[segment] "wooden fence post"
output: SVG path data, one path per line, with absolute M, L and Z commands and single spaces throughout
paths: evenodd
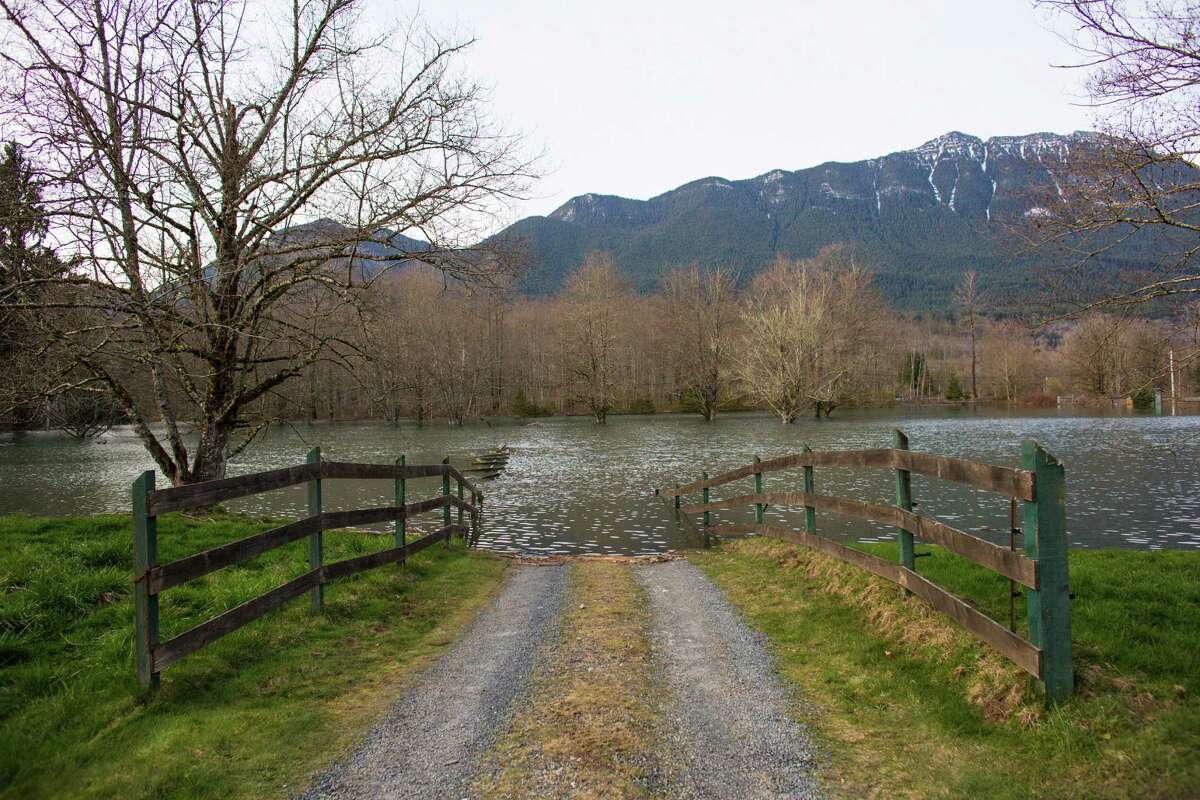
M 442 472 L 442 495 L 446 498 L 447 503 L 443 508 L 443 527 L 449 526 L 451 522 L 451 513 L 448 499 L 450 495 L 449 456 L 446 456 L 442 462 L 443 467 Z M 446 541 L 447 547 L 450 547 L 452 542 L 452 536 L 446 535 Z
M 754 461 L 756 468 L 754 475 L 755 481 L 755 495 L 763 493 L 763 474 L 758 467 L 761 462 L 761 458 L 756 454 Z M 755 520 L 756 524 L 760 525 L 764 524 L 765 506 L 763 503 L 755 503 Z
M 464 501 L 464 485 L 462 480 L 460 477 L 457 481 L 457 494 L 460 501 Z M 464 512 L 463 508 L 459 505 L 457 516 L 457 523 L 461 526 L 463 522 Z
M 1027 590 L 1027 606 L 1030 641 L 1041 650 L 1041 669 L 1047 705 L 1064 701 L 1073 692 L 1073 672 L 1066 526 L 1064 469 L 1054 458 L 1033 441 L 1026 440 L 1022 446 L 1023 467 L 1035 473 L 1035 500 L 1025 503 L 1025 548 L 1028 556 L 1037 562 L 1038 590 Z
M 484 495 L 480 492 L 476 497 L 475 529 L 473 535 L 473 546 L 477 546 L 482 532 L 482 517 L 484 505 Z
M 407 520 L 405 515 L 395 520 L 395 547 L 404 547 L 406 543 Z M 406 478 L 398 477 L 395 481 L 394 489 L 395 493 L 395 506 L 402 509 L 406 506 Z M 406 465 L 406 457 L 403 453 L 396 461 L 396 466 L 402 470 Z
M 310 516 L 320 516 L 322 512 L 322 484 L 319 471 L 317 477 L 308 482 L 308 512 Z M 310 569 L 317 569 L 323 566 L 323 532 L 319 530 L 309 537 L 309 561 Z M 311 590 L 311 607 L 313 611 L 319 613 L 323 611 L 324 589 L 324 581 L 320 580 Z M 308 453 L 306 461 L 311 464 L 321 464 L 321 451 L 319 447 L 315 447 Z
M 134 592 L 136 665 L 139 682 L 143 688 L 157 688 L 159 684 L 159 673 L 154 667 L 154 652 L 158 644 L 159 632 L 158 594 L 150 592 L 149 572 L 157 563 L 157 535 L 156 516 L 149 514 L 149 496 L 155 485 L 155 472 L 151 470 L 142 473 L 134 482 L 132 488 L 132 499 L 134 538 Z
M 804 491 L 808 494 L 815 494 L 815 484 L 814 467 L 810 465 L 803 466 L 803 479 Z M 816 535 L 816 518 L 815 514 L 816 510 L 815 506 L 805 505 L 805 520 L 806 532 L 812 535 Z M 810 446 L 806 443 L 803 447 L 803 452 L 807 453 L 811 452 Z
M 704 547 L 710 547 L 710 538 L 708 529 L 710 525 L 710 512 L 706 509 L 703 513 L 704 536 L 703 541 Z M 702 489 L 702 501 L 706 506 L 710 501 L 710 490 L 707 486 Z M 702 480 L 707 481 L 709 476 L 708 471 L 702 472 Z
M 909 470 L 901 469 L 895 469 L 895 487 L 896 505 L 906 511 L 912 511 L 911 474 Z M 902 528 L 897 527 L 900 561 L 903 567 L 915 571 L 915 552 L 913 535 Z M 907 435 L 899 429 L 893 429 L 893 447 L 897 450 L 909 450 L 909 444 Z M 911 594 L 906 588 L 905 595 Z
M 681 496 L 677 493 L 674 497 L 674 508 L 678 511 L 681 507 Z M 677 482 L 674 487 L 677 492 L 680 486 Z

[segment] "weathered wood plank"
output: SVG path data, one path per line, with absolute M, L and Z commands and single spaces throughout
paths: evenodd
M 986 567 L 1031 589 L 1037 589 L 1039 585 L 1039 570 L 1037 562 L 1023 554 L 1002 547 L 924 516 L 898 510 L 902 521 L 901 527 L 928 543 L 933 543 Z
M 233 564 L 238 563 L 310 535 L 322 529 L 320 516 L 313 516 L 296 521 L 161 565 L 150 572 L 150 591 L 157 593 Z
M 311 570 L 296 578 L 192 628 L 157 647 L 153 653 L 154 671 L 159 671 L 189 654 L 255 620 L 325 582 L 406 558 L 456 533 L 466 536 L 468 530 L 466 526 L 450 525 L 437 530 L 400 548 L 393 548 L 330 564 Z
M 992 491 L 1031 502 L 1036 495 L 1034 474 L 1027 470 L 1009 468 L 913 451 L 892 450 L 892 466 L 929 476 L 964 484 L 977 488 Z
M 448 503 L 458 506 L 460 501 L 452 496 L 449 501 L 440 496 L 399 507 L 391 506 L 340 512 L 327 512 L 309 517 L 153 568 L 149 577 L 150 593 L 157 593 L 225 567 L 238 563 L 317 532 L 403 519 L 443 508 Z M 460 508 L 475 514 L 476 506 L 462 502 Z
M 321 477 L 328 479 L 411 479 L 442 476 L 443 465 L 406 465 L 324 461 L 322 464 Z
M 670 496 L 694 493 L 703 489 L 718 486 L 756 474 L 783 470 L 804 466 L 832 466 L 851 467 L 856 466 L 879 467 L 892 467 L 890 448 L 837 451 L 811 451 L 778 457 L 757 463 L 753 463 L 718 475 L 706 480 L 696 481 L 677 488 L 662 488 L 661 492 Z
M 991 646 L 1018 666 L 1036 677 L 1041 677 L 1041 651 L 1036 647 L 950 593 L 908 569 L 865 552 L 844 546 L 825 538 L 770 525 L 730 524 L 711 528 L 711 533 L 756 533 L 814 549 L 851 563 L 905 588 Z
M 442 465 L 363 464 L 348 462 L 323 461 L 318 464 L 307 464 L 160 490 L 151 495 L 151 513 L 155 515 L 192 508 L 208 506 L 221 502 L 303 483 L 319 478 L 334 479 L 410 479 L 441 476 L 446 468 Z M 469 489 L 477 492 L 464 477 Z
M 150 497 L 150 514 L 155 515 L 192 508 L 208 506 L 224 501 L 307 482 L 319 476 L 320 467 L 316 464 L 305 464 L 229 478 L 164 489 L 153 492 Z
M 744 478 L 759 472 L 769 472 L 804 466 L 873 467 L 901 469 L 956 482 L 1026 500 L 1033 500 L 1035 495 L 1035 481 L 1032 471 L 1010 468 L 910 451 L 881 448 L 874 449 L 839 451 L 814 451 L 778 457 L 757 464 L 751 464 L 720 474 L 707 480 L 696 481 L 676 488 L 663 488 L 659 491 L 669 496 L 689 494 Z
M 205 622 L 200 624 L 162 644 L 153 652 L 154 669 L 161 670 L 183 657 L 262 616 L 289 601 L 320 585 L 321 568 L 317 568 L 279 586 L 258 597 L 241 604 Z
M 796 531 L 779 526 L 740 523 L 712 527 L 710 531 L 715 534 L 752 533 L 786 541 L 820 551 L 861 567 L 871 572 L 894 582 L 898 582 L 899 565 L 885 560 L 868 553 L 841 545 L 824 537 Z
M 473 500 L 481 493 L 477 487 L 458 470 L 452 466 L 448 466 L 449 475 L 455 480 L 462 484 L 465 489 L 471 492 Z
M 332 563 L 325 566 L 323 579 L 327 581 L 355 574 L 369 569 L 403 560 L 437 542 L 446 539 L 454 532 L 449 528 L 441 528 L 423 537 L 416 539 L 402 547 L 396 547 Z M 451 528 L 459 527 L 465 530 L 465 526 L 451 526 Z
M 1037 678 L 1042 678 L 1042 655 L 1040 650 L 1032 644 L 972 607 L 957 597 L 912 571 L 901 568 L 898 583 L 925 601 L 936 610 L 948 616 L 964 628 L 994 648 L 1018 666 Z
M 934 543 L 1031 588 L 1038 587 L 1038 567 L 1034 560 L 1020 553 L 1014 552 L 926 517 L 891 506 L 803 492 L 768 492 L 761 495 L 747 494 L 703 504 L 685 506 L 681 509 L 688 514 L 747 506 L 761 502 L 776 506 L 813 507 L 898 527 L 913 534 L 927 542 Z

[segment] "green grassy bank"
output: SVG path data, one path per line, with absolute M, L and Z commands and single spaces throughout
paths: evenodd
M 808 715 L 827 752 L 831 790 L 844 797 L 1131 798 L 1194 798 L 1200 796 L 1200 553 L 1077 550 L 1070 553 L 1077 694 L 1059 709 L 1044 710 L 1031 679 L 916 598 L 903 599 L 899 588 L 840 561 L 784 543 L 758 538 L 732 542 L 693 556 L 770 640 L 784 675 L 798 688 L 800 714 Z M 1000 621 L 1008 621 L 1007 581 L 943 550 L 931 548 L 935 554 L 918 562 L 919 571 Z M 864 549 L 895 560 L 894 545 L 865 545 Z
M 313 774 L 351 746 L 379 718 L 408 678 L 446 647 L 497 586 L 506 568 L 505 561 L 467 550 L 459 543 L 428 548 L 403 567 L 392 564 L 328 585 L 325 615 L 313 616 L 304 597 L 199 651 L 164 672 L 161 689 L 153 696 L 139 691 L 134 674 L 132 649 L 131 532 L 129 517 L 44 518 L 0 516 L 0 750 L 0 796 L 16 798 L 259 798 L 284 797 L 304 789 Z M 307 570 L 306 543 L 301 541 L 162 594 L 161 625 L 164 639 Z M 271 522 L 223 515 L 201 522 L 171 514 L 159 520 L 160 560 L 167 561 L 271 527 Z M 326 533 L 326 560 L 330 561 L 390 546 L 390 538 L 347 532 Z

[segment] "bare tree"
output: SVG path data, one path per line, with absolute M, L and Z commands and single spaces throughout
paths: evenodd
M 989 325 L 982 337 L 981 348 L 983 355 L 984 378 L 994 398 L 1003 400 L 1008 404 L 1015 403 L 1022 394 L 1032 391 L 1037 387 L 1038 363 L 1039 354 L 1031 338 L 1029 328 L 1014 320 L 1006 320 Z
M 973 401 L 978 399 L 977 363 L 978 316 L 982 298 L 977 285 L 977 276 L 975 270 L 968 270 L 954 293 L 954 302 L 960 312 L 965 318 L 970 339 L 970 351 L 971 397 Z
M 1082 57 L 1071 67 L 1088 71 L 1087 89 L 1099 113 L 1103 135 L 1072 154 L 1070 179 L 1055 183 L 1054 193 L 1042 204 L 1047 212 L 1036 217 L 1038 244 L 1052 243 L 1067 254 L 1067 266 L 1056 273 L 1052 285 L 1056 306 L 1078 313 L 1101 308 L 1145 303 L 1161 298 L 1200 293 L 1200 266 L 1195 259 L 1200 248 L 1200 171 L 1194 166 L 1200 153 L 1200 116 L 1197 112 L 1200 83 L 1200 17 L 1193 3 L 1182 0 L 1157 0 L 1149 3 L 1124 0 L 1042 0 L 1038 2 L 1072 27 L 1067 37 Z
M 660 289 L 660 319 L 668 324 L 668 353 L 680 373 L 682 396 L 699 407 L 705 421 L 714 419 L 731 381 L 734 336 L 740 313 L 737 301 L 735 276 L 724 268 L 704 269 L 695 265 L 671 271 L 663 280 Z
M 577 400 L 586 406 L 598 424 L 605 424 L 616 400 L 619 337 L 623 326 L 623 305 L 632 301 L 633 295 L 624 277 L 619 273 L 611 256 L 606 253 L 594 253 L 587 256 L 581 266 L 570 278 L 562 299 L 565 309 L 563 331 L 565 356 Z
M 60 283 L 54 303 L 33 298 L 28 282 L 0 298 L 9 307 L 38 312 L 45 342 L 70 355 L 71 369 L 49 376 L 42 392 L 85 391 L 112 395 L 169 481 L 176 484 L 222 477 L 234 433 L 259 401 L 324 358 L 347 359 L 356 351 L 352 339 L 330 324 L 375 271 L 373 262 L 410 258 L 464 273 L 473 266 L 457 247 L 474 238 L 469 221 L 499 198 L 523 191 L 529 172 L 515 141 L 483 122 L 480 89 L 456 74 L 456 59 L 468 42 L 449 42 L 415 26 L 400 34 L 364 31 L 356 0 L 302 0 L 268 3 L 239 0 L 0 0 L 9 47 L 4 123 L 23 137 L 48 176 L 47 201 L 67 253 L 82 264 Z M 80 325 L 60 324 L 53 308 L 88 309 L 95 313 Z M 182 422 L 190 420 L 199 434 L 193 449 L 184 438 Z M 396 234 L 414 231 L 430 244 L 416 248 Z
M 755 280 L 744 324 L 744 342 L 739 364 L 741 377 L 749 393 L 774 411 L 784 423 L 794 422 L 805 408 L 811 408 L 817 417 L 828 415 L 864 384 L 864 373 L 881 338 L 884 311 L 870 277 L 848 252 L 833 246 L 804 262 L 779 258 L 772 268 Z

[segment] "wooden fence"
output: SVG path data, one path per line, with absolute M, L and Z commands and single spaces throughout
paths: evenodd
M 323 611 L 325 585 L 334 579 L 405 559 L 439 541 L 449 542 L 455 532 L 474 543 L 480 530 L 483 494 L 445 459 L 440 465 L 407 465 L 402 457 L 392 465 L 323 461 L 318 447 L 309 453 L 305 464 L 230 478 L 156 490 L 154 471 L 144 472 L 133 484 L 135 639 L 138 678 L 143 686 L 158 686 L 160 671 L 187 655 L 307 592 L 314 611 Z M 302 538 L 309 539 L 309 571 L 186 631 L 165 642 L 159 642 L 159 594 L 168 589 Z M 303 483 L 308 484 L 308 517 L 165 564 L 157 563 L 157 515 L 195 508 Z M 393 505 L 348 511 L 328 512 L 322 510 L 322 481 L 326 479 L 393 479 L 396 499 Z M 328 564 L 324 562 L 323 532 L 394 520 L 395 545 L 388 549 Z M 407 518 L 442 509 L 442 527 L 422 538 L 407 542 Z M 442 477 L 441 495 L 414 503 L 407 503 L 407 479 Z M 457 494 L 450 493 L 451 478 L 457 483 Z M 457 509 L 457 523 L 451 522 L 451 508 Z M 470 527 L 463 524 L 464 512 L 470 515 Z M 472 503 L 464 501 L 464 490 L 470 491 Z
M 893 448 L 819 452 L 809 450 L 752 464 L 682 486 L 655 490 L 674 499 L 674 507 L 685 513 L 703 513 L 703 535 L 756 533 L 808 547 L 851 563 L 899 585 L 951 618 L 1042 682 L 1047 703 L 1057 703 L 1072 694 L 1073 682 L 1063 468 L 1034 441 L 1022 443 L 1023 470 L 909 451 L 906 434 L 896 430 Z M 1006 549 L 912 511 L 911 476 L 913 472 L 1005 495 L 1024 506 L 1024 553 Z M 1027 603 L 1029 637 L 1028 641 L 917 573 L 914 537 L 972 560 L 1024 587 Z M 887 468 L 894 469 L 896 505 L 883 505 L 816 493 L 814 468 L 822 466 Z M 816 535 L 817 508 L 897 527 L 899 564 Z M 799 531 L 765 523 L 765 511 L 769 505 L 804 508 L 805 530 Z M 763 477 L 767 472 L 803 468 L 803 491 L 763 491 Z M 711 525 L 712 511 L 755 505 L 755 523 Z M 709 489 L 749 477 L 754 478 L 754 493 L 712 501 Z M 702 503 L 682 506 L 680 497 L 700 492 Z

